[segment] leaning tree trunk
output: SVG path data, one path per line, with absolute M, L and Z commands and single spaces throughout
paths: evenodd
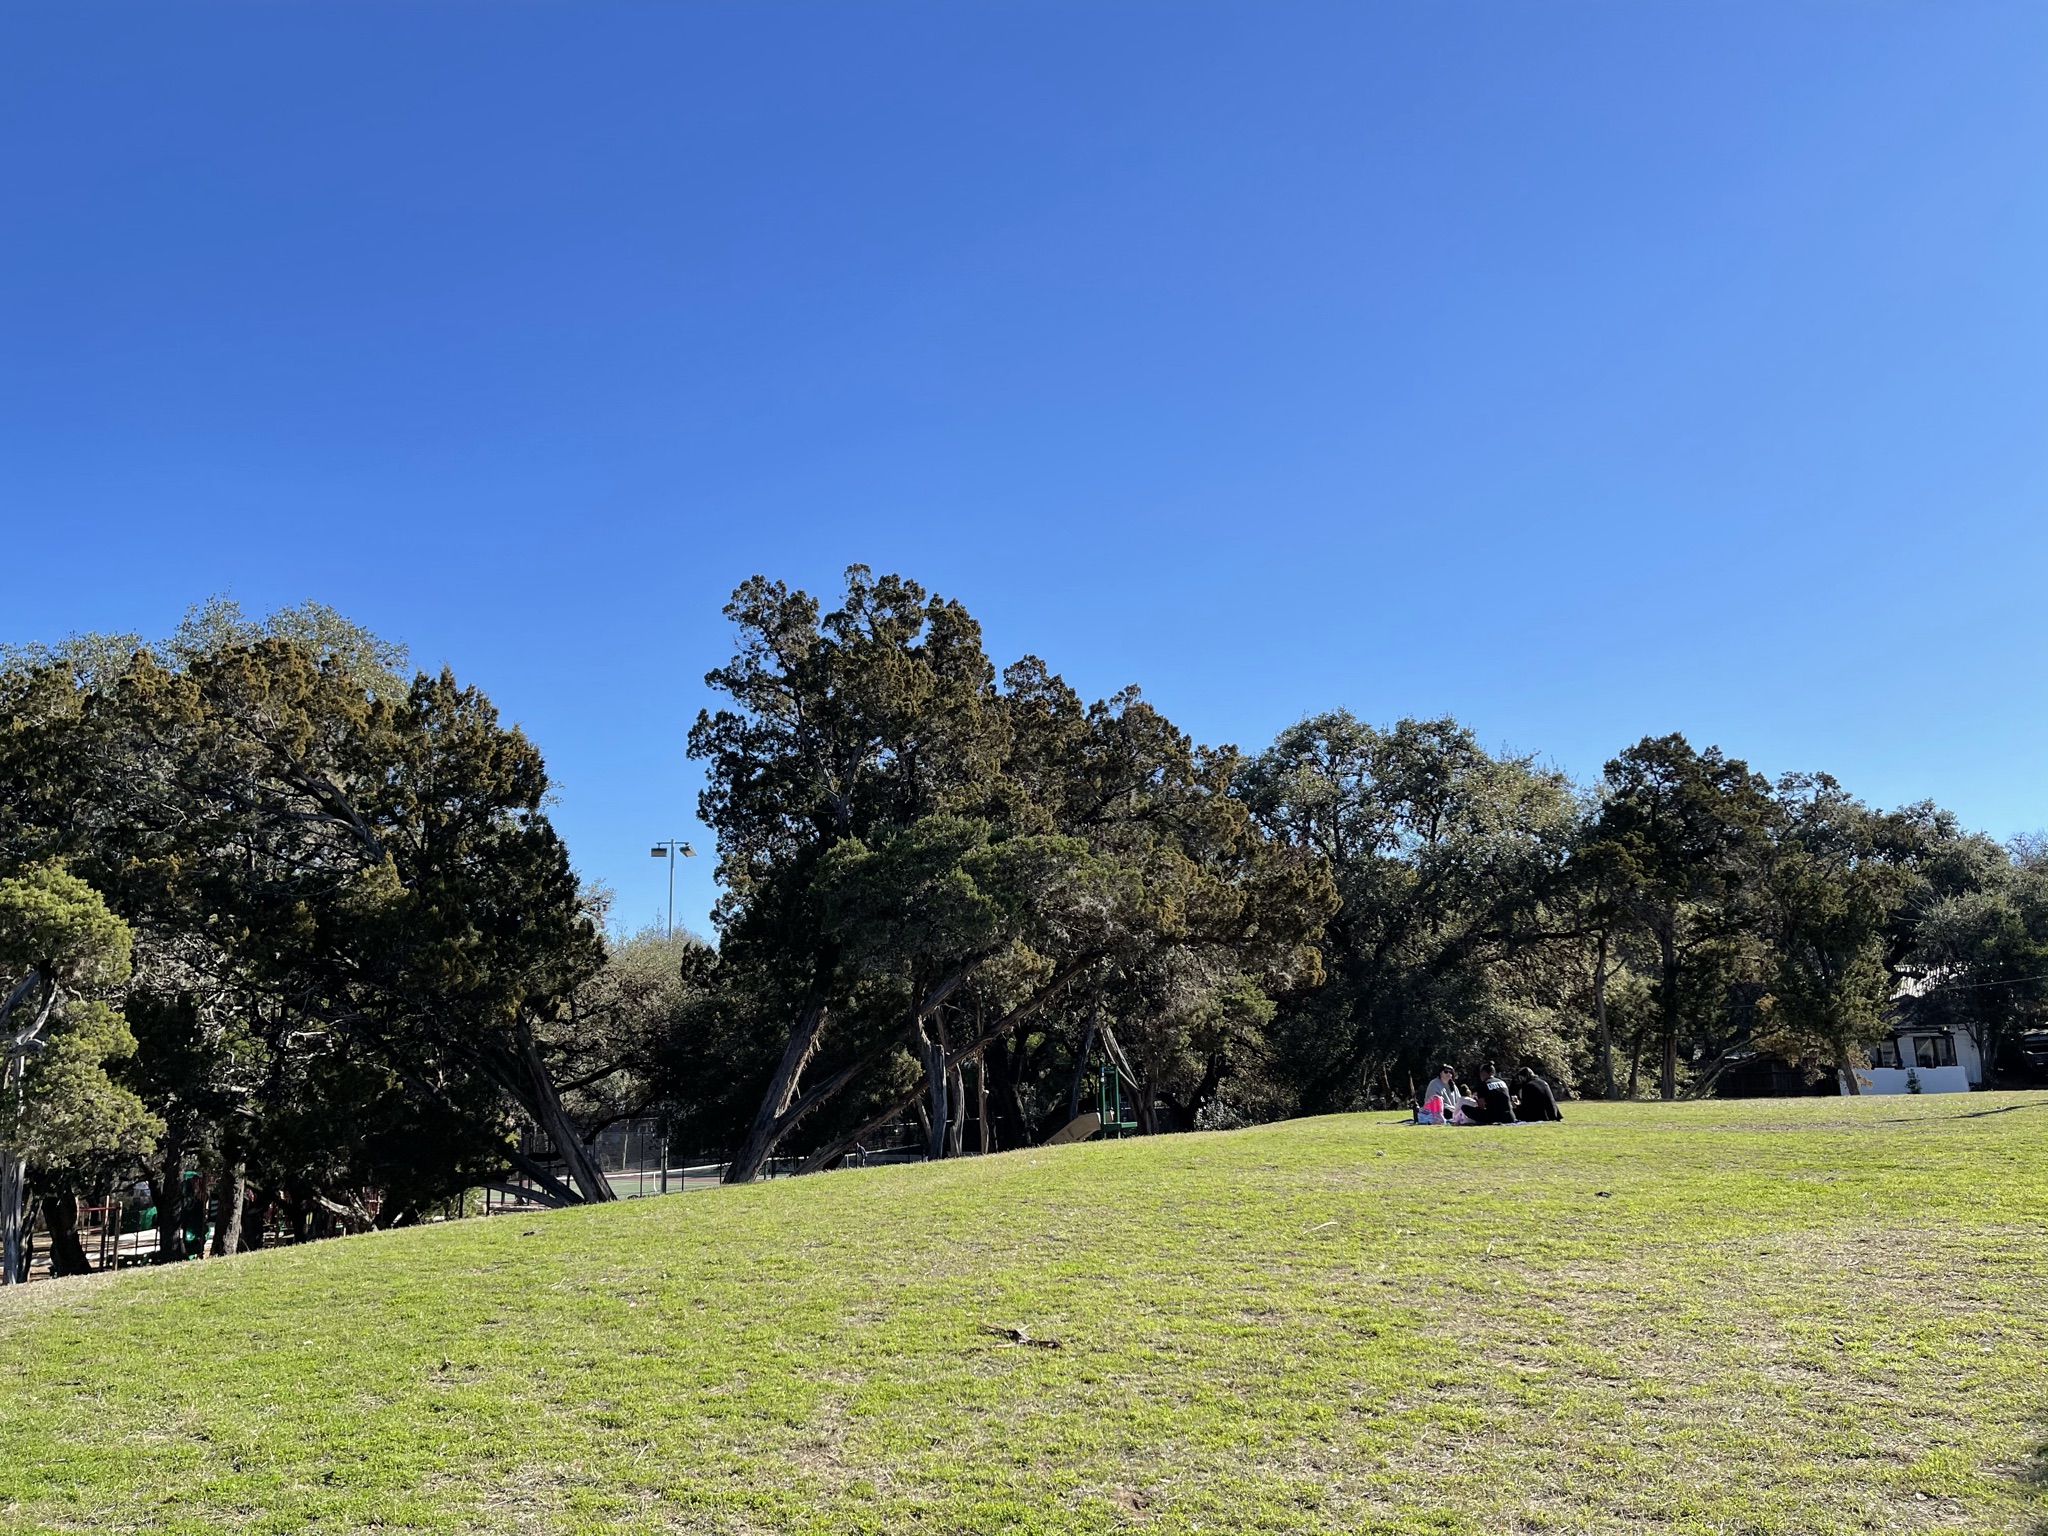
M 247 1196 L 239 1234 L 239 1252 L 258 1251 L 263 1247 L 273 1208 L 278 1202 L 274 1192 L 262 1185 L 250 1190 Z
M 985 1156 L 994 1149 L 989 1120 L 989 1089 L 987 1063 L 987 1052 L 975 1059 L 976 1095 L 977 1152 Z
M 181 1207 L 181 1217 L 189 1220 L 189 1229 L 196 1235 L 189 1248 L 190 1257 L 203 1260 L 208 1252 L 215 1191 L 218 1183 L 217 1164 L 203 1151 L 189 1186 L 189 1196 Z
M 1132 1084 L 1137 1097 L 1136 1114 L 1140 1135 L 1149 1136 L 1158 1134 L 1160 1130 L 1157 1113 L 1158 1088 L 1156 1062 L 1147 1057 L 1142 1070 Z
M 726 1169 L 725 1183 L 747 1183 L 756 1178 L 790 1123 L 789 1112 L 798 1094 L 802 1073 L 814 1057 L 830 1015 L 825 1000 L 815 997 L 808 1001 L 790 1035 L 745 1140 Z
M 1198 1123 L 1205 1109 L 1215 1101 L 1220 1093 L 1221 1081 L 1228 1064 L 1225 1055 L 1220 1052 L 1212 1052 L 1207 1060 L 1203 1077 L 1184 1104 L 1176 1107 L 1176 1113 L 1185 1119 L 1181 1129 L 1192 1131 L 1198 1128 Z
M 72 1195 L 45 1195 L 40 1202 L 45 1223 L 50 1235 L 52 1278 L 90 1275 L 92 1268 L 83 1246 L 78 1227 L 79 1209 L 78 1196 Z
M 999 1041 L 990 1045 L 979 1058 L 985 1071 L 990 1069 L 993 1058 L 994 1079 L 990 1086 L 993 1103 L 994 1123 L 992 1127 L 993 1150 L 1022 1148 L 1031 1144 L 1031 1127 L 1024 1112 L 1017 1084 L 1023 1054 L 1021 1050 L 1013 1052 L 1011 1041 Z
M 1610 1100 L 1616 1098 L 1612 1037 L 1605 996 L 1606 970 L 1605 962 L 1606 936 L 1603 932 L 1598 941 L 1594 982 L 1594 1006 L 1603 1096 Z
M 1079 1103 L 1086 1069 L 1098 1031 L 1100 1014 L 1100 1000 L 1098 995 L 1091 1008 L 1091 1012 L 1076 1057 L 1066 1121 L 1070 1124 L 1079 1114 Z
M 942 1026 L 935 1020 L 928 1031 L 921 1022 L 917 1027 L 918 1050 L 924 1070 L 929 1131 L 926 1154 L 930 1160 L 940 1160 L 946 1155 L 949 1139 L 949 1074 Z
M 807 1115 L 842 1091 L 878 1057 L 871 1055 L 858 1059 L 800 1094 L 801 1074 L 815 1052 L 825 1021 L 825 1005 L 818 1001 L 815 1021 L 800 1020 L 748 1137 L 726 1171 L 725 1183 L 750 1183 L 783 1141 Z M 912 1044 L 922 1039 L 923 1021 L 940 1007 L 966 979 L 967 969 L 958 969 L 926 994 L 913 1016 Z
M 963 1066 L 956 1064 L 947 1072 L 947 1089 L 949 1121 L 947 1139 L 947 1157 L 958 1158 L 964 1154 L 964 1134 L 966 1118 L 966 1101 Z
M 215 1258 L 239 1253 L 244 1208 L 247 1191 L 245 1162 L 238 1159 L 230 1167 L 222 1181 L 220 1211 L 216 1218 L 212 1253 Z
M 1861 1096 L 1861 1089 L 1856 1072 L 1851 1063 L 1849 1050 L 1844 1044 L 1837 1042 L 1835 1049 L 1836 1064 L 1844 1096 Z
M 1659 1097 L 1668 1102 L 1676 1099 L 1679 1023 L 1678 964 L 1675 941 L 1667 934 L 1660 936 L 1661 956 L 1661 973 L 1660 1022 L 1663 1052 Z
M 576 1199 L 564 1203 L 603 1203 L 618 1198 L 596 1158 L 591 1154 L 563 1106 L 552 1075 L 540 1053 L 530 1025 L 522 1019 L 516 1033 L 516 1061 L 496 1064 L 498 1080 L 519 1100 L 537 1126 L 557 1149 Z
M 184 1184 L 183 1180 L 184 1146 L 182 1133 L 178 1128 L 167 1129 L 157 1176 L 158 1263 L 179 1262 L 186 1257 L 184 1238 Z
M 10 1149 L 0 1150 L 0 1285 L 16 1285 L 23 1279 L 26 1161 Z
M 59 1001 L 61 989 L 53 983 L 45 983 L 40 969 L 31 967 L 0 1001 L 0 1030 L 12 1031 L 0 1068 L 0 1092 L 15 1096 L 17 1108 L 29 1055 L 42 1048 L 38 1043 Z M 25 1279 L 25 1261 L 23 1253 L 27 1166 L 25 1158 L 16 1148 L 0 1148 L 0 1270 L 0 1285 L 13 1285 Z M 35 1018 L 23 1028 L 17 1015 L 22 1006 L 41 989 Z
M 797 1169 L 798 1174 L 811 1173 L 830 1166 L 846 1150 L 908 1110 L 914 1111 L 925 1131 L 928 1147 L 938 1134 L 926 1107 L 930 1099 L 927 1087 L 931 1074 L 927 1071 L 927 1083 L 896 1100 L 866 1122 L 811 1153 Z M 954 1064 L 1008 1037 L 1018 1025 L 1037 1015 L 1069 981 L 1095 961 L 1093 956 L 1063 969 L 991 1027 L 953 1053 L 946 1065 Z

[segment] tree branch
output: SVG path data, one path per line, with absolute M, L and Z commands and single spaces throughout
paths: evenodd
M 976 1039 L 944 1057 L 944 1070 L 948 1072 L 1004 1036 L 1019 1023 L 1039 1012 L 1066 983 L 1098 961 L 1102 956 L 1092 954 L 1069 965 L 1035 994 Z M 810 1155 L 798 1169 L 799 1174 L 818 1171 L 855 1143 L 890 1121 L 922 1098 L 925 1088 L 921 1086 L 853 1131 Z
M 545 1166 L 529 1155 L 514 1148 L 507 1151 L 507 1159 L 513 1166 L 533 1180 L 540 1190 L 552 1198 L 550 1203 L 558 1207 L 587 1204 L 582 1196 L 546 1170 Z M 505 1188 L 502 1183 L 493 1187 Z

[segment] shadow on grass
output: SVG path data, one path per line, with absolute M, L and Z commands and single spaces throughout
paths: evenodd
M 2019 1111 L 2036 1110 L 2048 1110 L 2048 1099 L 2040 1102 L 2008 1105 L 1948 1115 L 1928 1116 L 1888 1117 L 1876 1123 L 1909 1123 L 1930 1118 L 1939 1119 L 1960 1119 L 1981 1118 Z

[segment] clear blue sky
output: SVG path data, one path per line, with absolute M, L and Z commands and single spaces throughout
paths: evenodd
M 999 661 L 1036 651 L 1091 695 L 1134 681 L 1199 738 L 1256 746 L 1301 714 L 1340 703 L 1373 720 L 1452 711 L 1493 744 L 1538 751 L 1581 778 L 1642 733 L 1678 729 L 1773 771 L 1824 767 L 1878 803 L 1934 797 L 1999 836 L 2048 824 L 2048 4 L 1492 3 L 577 4 L 13 5 L 0 13 L 0 640 L 172 626 L 187 604 L 225 590 L 253 610 L 318 597 L 483 685 L 548 753 L 573 854 L 638 924 L 663 901 L 651 838 L 698 833 L 684 734 L 728 645 L 722 598 L 756 570 L 829 593 L 848 561 L 904 571 L 968 603 Z M 709 859 L 686 867 L 678 915 L 703 926 Z

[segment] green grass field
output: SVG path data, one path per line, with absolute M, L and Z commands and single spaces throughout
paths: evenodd
M 12 1292 L 0 1301 L 0 1530 L 669 1532 L 1536 1531 L 1795 1533 L 2048 1531 L 2048 1094 L 1570 1107 L 1568 1125 L 1487 1130 L 1417 1128 L 1370 1116 L 858 1172 L 533 1217 L 494 1218 Z M 1059 1340 L 1058 1349 L 1020 1346 L 991 1327 Z

